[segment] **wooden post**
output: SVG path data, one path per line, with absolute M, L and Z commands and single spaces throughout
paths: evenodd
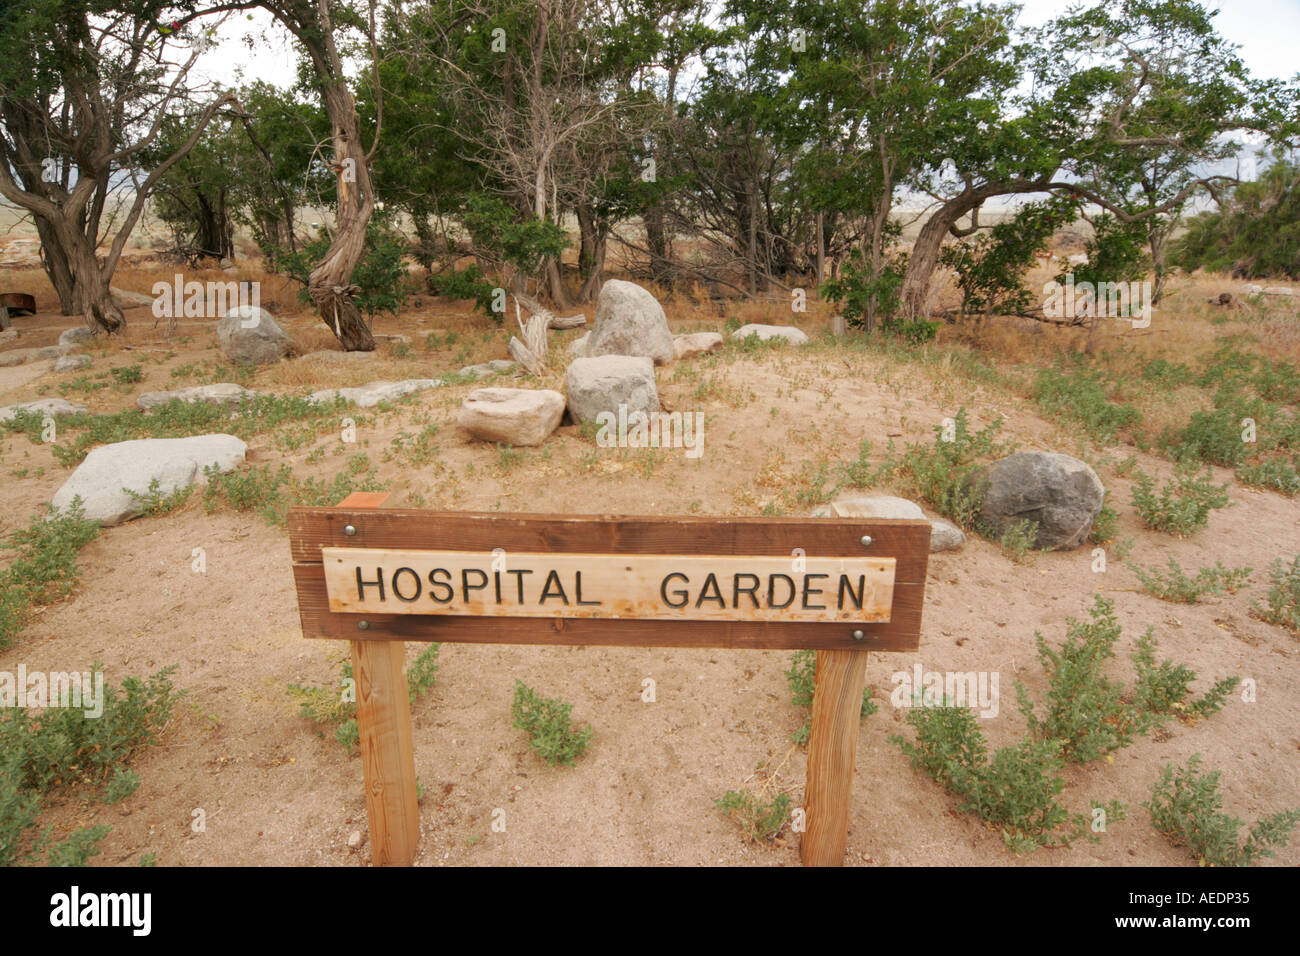
M 800 845 L 801 860 L 805 866 L 839 866 L 843 863 L 851 805 L 852 782 L 865 680 L 867 652 L 852 650 L 820 650 L 817 655 L 804 806 L 806 826 Z
M 419 820 L 408 687 L 405 675 L 405 644 L 401 641 L 351 641 L 351 652 L 356 695 L 358 726 L 373 864 L 377 866 L 410 866 L 413 862 L 419 838 Z M 354 493 L 340 503 L 341 507 L 378 508 L 389 495 L 373 493 Z

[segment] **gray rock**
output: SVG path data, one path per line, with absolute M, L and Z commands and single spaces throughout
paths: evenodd
M 97 333 L 93 330 L 84 326 L 80 326 L 64 330 L 60 335 L 58 341 L 58 345 L 63 346 L 73 346 L 81 344 L 90 339 L 94 338 Z
M 980 471 L 976 480 L 985 486 L 979 517 L 995 536 L 1000 535 L 1016 522 L 1026 520 L 1037 521 L 1038 531 L 1035 546 L 1043 550 L 1065 550 L 1077 547 L 1084 542 L 1102 505 L 1104 489 L 1094 470 L 1084 462 L 1064 454 L 1033 451 L 1018 453 L 993 463 Z
M 110 287 L 111 298 L 119 308 L 152 307 L 155 300 L 153 296 L 120 289 L 116 287 Z
M 44 415 L 76 414 L 85 412 L 88 406 L 73 403 L 61 398 L 45 398 L 30 402 L 17 404 L 0 408 L 0 422 L 7 421 L 15 417 L 19 411 L 35 412 Z
M 18 329 L 11 328 L 7 328 L 0 332 L 0 344 L 16 341 L 20 337 L 21 333 Z
M 568 345 L 567 350 L 571 358 L 587 357 L 586 347 L 590 337 L 589 331 L 575 339 Z
M 576 359 L 569 365 L 566 376 L 568 409 L 576 422 L 594 421 L 599 413 L 606 411 L 618 414 L 620 405 L 626 405 L 628 414 L 639 411 L 647 415 L 658 412 L 660 408 L 652 360 L 648 357 L 607 355 Z
M 89 367 L 92 363 L 91 357 L 83 354 L 63 355 L 55 361 L 53 368 L 54 373 L 63 373 Z
M 223 354 L 232 362 L 259 365 L 270 364 L 278 361 L 293 350 L 292 342 L 268 311 L 259 307 L 239 306 L 228 311 L 218 320 L 217 337 Z
M 918 519 L 929 520 L 931 528 L 929 548 L 931 553 L 960 549 L 965 544 L 965 535 L 957 526 L 943 518 L 927 518 L 921 507 L 910 500 L 897 497 L 881 495 L 842 499 L 816 507 L 811 513 L 811 517 L 840 517 L 898 519 Z
M 673 339 L 664 311 L 652 294 L 637 284 L 621 280 L 607 280 L 599 293 L 594 323 L 585 347 L 585 356 L 592 357 L 607 355 L 640 356 L 650 357 L 657 365 L 670 363 L 675 357 Z
M 140 506 L 126 489 L 139 495 L 147 494 L 153 480 L 158 480 L 157 490 L 167 494 L 190 485 L 210 466 L 227 473 L 245 460 L 246 444 L 233 435 L 213 434 L 182 438 L 133 440 L 94 448 L 52 498 L 55 509 L 65 509 L 77 495 L 82 499 L 85 516 L 111 527 L 140 514 Z
M 939 517 L 931 519 L 930 553 L 934 553 L 959 550 L 965 545 L 966 537 L 963 531 L 949 520 Z
M 466 397 L 457 419 L 457 425 L 478 439 L 520 446 L 538 446 L 558 427 L 566 405 L 565 398 L 561 393 L 551 390 L 489 387 L 474 390 Z
M 332 402 L 336 396 L 355 403 L 359 407 L 372 407 L 383 401 L 390 401 L 420 390 L 436 387 L 442 384 L 440 379 L 414 379 L 397 382 L 376 381 L 362 386 L 320 390 L 311 394 L 308 400 L 314 403 Z
M 396 344 L 410 345 L 412 341 L 411 337 L 407 335 L 399 333 L 373 333 L 373 337 L 377 342 L 384 341 Z
M 219 383 L 217 384 L 196 386 L 168 391 L 143 392 L 136 400 L 138 407 L 145 410 L 172 400 L 191 402 L 201 401 L 222 403 L 235 408 L 243 401 L 260 393 L 232 383 Z
M 792 345 L 804 345 L 809 341 L 809 337 L 801 330 L 792 326 L 782 326 L 758 324 L 746 324 L 732 333 L 731 338 L 739 341 L 753 335 L 764 341 L 776 338 L 782 338 Z
M 300 361 L 315 360 L 330 362 L 349 362 L 361 360 L 371 360 L 376 358 L 376 352 L 370 351 L 321 350 L 308 353 L 301 356 Z
M 716 351 L 722 348 L 724 341 L 721 333 L 711 332 L 699 332 L 674 336 L 674 348 L 676 360 Z

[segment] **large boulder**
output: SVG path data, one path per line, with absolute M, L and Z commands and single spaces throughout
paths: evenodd
M 575 359 L 568 367 L 566 379 L 568 409 L 576 422 L 594 421 L 600 413 L 607 411 L 618 415 L 620 405 L 626 405 L 628 415 L 639 411 L 648 416 L 658 412 L 660 408 L 652 360 L 648 357 L 607 355 Z
M 55 361 L 53 367 L 53 372 L 58 373 L 62 373 L 79 370 L 88 367 L 92 364 L 92 360 L 90 356 L 82 354 L 63 355 Z
M 1095 471 L 1084 462 L 1065 454 L 1031 451 L 1017 453 L 988 465 L 977 474 L 976 481 L 984 490 L 978 517 L 993 536 L 999 536 L 1017 522 L 1028 520 L 1038 523 L 1038 531 L 1034 546 L 1043 550 L 1068 550 L 1082 545 L 1103 505 L 1104 489 Z
M 440 386 L 443 382 L 438 379 L 414 379 L 397 382 L 378 381 L 359 386 L 320 390 L 311 394 L 308 400 L 313 403 L 327 403 L 339 398 L 352 402 L 359 407 L 374 407 L 382 401 L 391 401 L 417 391 Z
M 811 517 L 838 517 L 896 519 L 921 519 L 930 521 L 931 529 L 929 548 L 931 553 L 961 549 L 965 542 L 965 535 L 957 526 L 942 518 L 928 519 L 921 507 L 913 501 L 895 496 L 880 495 L 846 498 L 816 507 L 811 513 Z
M 210 466 L 223 473 L 234 469 L 245 460 L 246 446 L 242 440 L 227 434 L 211 434 L 182 438 L 133 440 L 97 447 L 91 451 L 53 497 L 51 505 L 60 510 L 69 507 L 75 497 L 81 497 L 85 518 L 99 521 L 106 526 L 115 525 L 141 514 L 141 504 L 130 494 L 149 495 L 152 482 L 157 481 L 156 491 L 166 495 L 189 486 Z
M 218 384 L 195 386 L 175 390 L 146 392 L 141 394 L 136 401 L 138 407 L 144 410 L 175 400 L 186 402 L 212 402 L 237 407 L 246 399 L 259 394 L 234 383 L 218 383 Z
M 698 332 L 674 336 L 675 358 L 680 359 L 708 353 L 722 349 L 724 342 L 722 335 L 716 332 Z
M 121 289 L 114 287 L 110 287 L 110 294 L 114 303 L 121 309 L 147 307 L 152 307 L 155 300 L 154 296 Z
M 239 306 L 228 311 L 218 320 L 217 335 L 220 347 L 226 358 L 237 364 L 264 365 L 274 363 L 293 351 L 293 343 L 269 312 L 259 307 L 249 306 Z
M 456 424 L 474 437 L 483 440 L 519 446 L 539 446 L 558 426 L 563 415 L 566 403 L 563 394 L 553 390 L 488 387 L 474 390 L 465 398 Z
M 599 295 L 594 323 L 582 354 L 588 357 L 614 355 L 650 357 L 656 365 L 671 363 L 675 356 L 673 338 L 664 311 L 652 294 L 637 284 L 621 280 L 608 280 L 604 284 Z
M 84 326 L 77 326 L 65 330 L 61 333 L 58 339 L 58 345 L 63 346 L 75 346 L 95 337 L 96 331 Z

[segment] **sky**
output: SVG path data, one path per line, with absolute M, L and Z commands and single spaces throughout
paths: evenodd
M 1220 0 L 1215 23 L 1221 35 L 1240 47 L 1239 53 L 1251 73 L 1260 78 L 1288 79 L 1300 72 L 1300 55 L 1296 52 L 1300 39 L 1300 0 Z M 281 87 L 292 84 L 295 77 L 295 56 L 285 33 L 265 12 L 260 10 L 231 19 L 221 30 L 222 41 L 217 48 L 219 55 L 208 58 L 202 73 L 229 86 L 236 82 L 236 71 L 241 69 L 246 80 L 261 79 Z M 1058 15 L 1079 0 L 1020 0 L 1022 8 L 1021 25 L 1037 26 Z M 252 35 L 256 48 L 251 52 L 241 38 Z

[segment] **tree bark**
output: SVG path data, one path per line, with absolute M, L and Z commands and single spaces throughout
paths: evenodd
M 36 227 L 41 244 L 41 257 L 42 265 L 59 299 L 61 314 L 66 316 L 75 315 L 80 313 L 74 279 L 68 259 L 62 247 L 56 240 L 56 234 L 52 227 L 40 217 L 34 217 Z

